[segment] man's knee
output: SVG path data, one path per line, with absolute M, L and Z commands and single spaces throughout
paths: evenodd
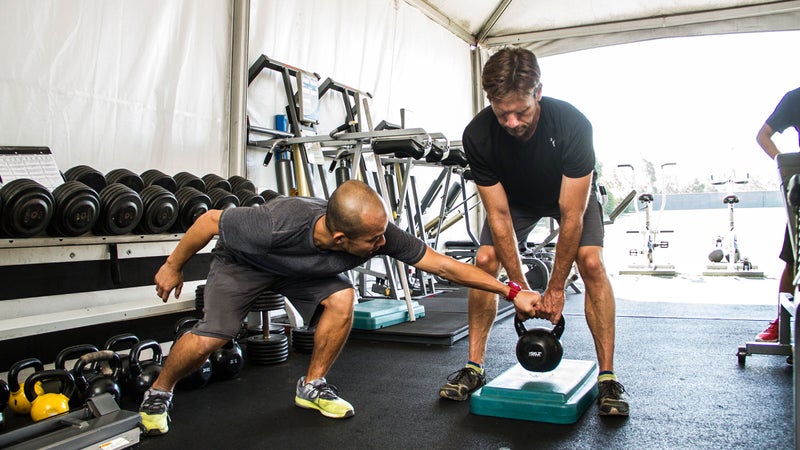
M 190 331 L 182 335 L 178 340 L 185 341 L 180 343 L 192 349 L 192 353 L 199 355 L 209 355 L 216 350 L 220 348 L 228 342 L 229 340 L 196 334 Z
M 606 271 L 601 254 L 601 247 L 580 247 L 576 261 L 581 276 L 584 280 L 591 281 L 600 281 L 606 279 Z
M 493 246 L 485 245 L 479 247 L 475 259 L 475 266 L 488 273 L 496 276 L 499 271 L 499 262 Z
M 338 291 L 322 300 L 321 304 L 325 308 L 325 312 L 328 313 L 344 316 L 351 317 L 353 313 L 355 297 L 355 293 L 354 289 L 351 288 Z

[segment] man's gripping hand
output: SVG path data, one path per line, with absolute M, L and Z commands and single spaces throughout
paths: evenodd
M 538 292 L 527 290 L 522 290 L 516 296 L 513 301 L 517 314 L 522 318 L 527 318 L 534 317 L 542 300 L 542 295 Z
M 537 312 L 537 317 L 549 320 L 551 323 L 556 324 L 560 318 L 565 304 L 565 293 L 563 289 L 552 288 L 548 287 L 543 296 Z

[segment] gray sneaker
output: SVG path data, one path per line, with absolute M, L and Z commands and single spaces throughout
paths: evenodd
M 172 394 L 167 392 L 150 389 L 145 392 L 143 401 L 139 409 L 143 430 L 143 434 L 150 435 L 159 435 L 166 434 L 169 429 L 168 425 L 169 419 L 168 412 L 172 405 Z
M 485 375 L 478 372 L 472 368 L 468 367 L 464 367 L 455 372 L 451 373 L 447 378 L 448 382 L 440 388 L 439 394 L 442 398 L 459 401 L 467 400 L 470 394 L 486 384 Z
M 315 409 L 325 416 L 332 418 L 346 418 L 354 416 L 354 408 L 350 403 L 338 396 L 338 391 L 336 387 L 327 383 L 325 378 L 314 380 L 311 383 L 305 384 L 305 377 L 301 377 L 298 381 L 296 391 L 295 404 L 302 408 Z

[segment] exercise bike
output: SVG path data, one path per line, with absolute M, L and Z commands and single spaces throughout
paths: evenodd
M 653 210 L 656 196 L 651 192 L 640 193 L 634 203 L 636 214 L 643 219 L 639 230 L 627 230 L 628 234 L 639 234 L 641 238 L 640 244 L 636 247 L 629 249 L 628 254 L 635 259 L 627 268 L 620 270 L 620 275 L 628 275 L 633 274 L 640 275 L 673 276 L 677 275 L 673 264 L 656 263 L 655 258 L 656 250 L 669 248 L 669 242 L 665 240 L 659 240 L 659 233 L 672 233 L 674 230 L 660 230 L 659 225 L 666 203 L 666 193 L 662 186 L 660 198 L 660 208 L 658 214 L 658 222 L 654 221 Z M 662 180 L 667 167 L 676 166 L 673 162 L 661 164 Z M 617 166 L 623 170 L 628 169 L 633 173 L 635 168 L 629 164 L 622 164 Z
M 703 274 L 705 276 L 741 276 L 753 278 L 764 278 L 764 272 L 758 271 L 756 266 L 746 257 L 741 257 L 735 226 L 734 214 L 735 206 L 741 200 L 733 191 L 733 186 L 749 183 L 749 174 L 745 174 L 744 178 L 738 179 L 732 176 L 728 176 L 723 179 L 710 177 L 711 185 L 727 185 L 726 194 L 722 201 L 728 210 L 728 226 L 725 233 L 715 236 L 712 240 L 713 250 L 707 255 L 710 262 Z

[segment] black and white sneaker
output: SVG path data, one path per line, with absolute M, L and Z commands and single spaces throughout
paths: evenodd
M 625 389 L 622 384 L 615 380 L 599 381 L 599 395 L 598 397 L 599 411 L 600 416 L 629 416 L 629 405 L 624 395 Z
M 455 372 L 451 373 L 447 378 L 448 382 L 440 388 L 439 394 L 442 398 L 459 401 L 463 401 L 468 399 L 470 394 L 486 384 L 485 375 L 480 373 L 474 369 L 469 367 L 464 367 Z

